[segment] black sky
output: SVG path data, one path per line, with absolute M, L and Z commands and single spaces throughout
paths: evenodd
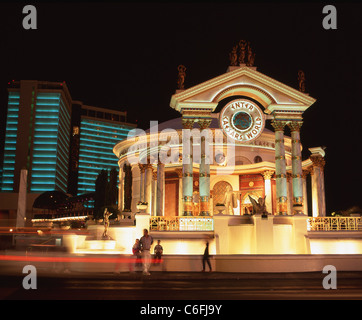
M 255 64 L 260 72 L 292 87 L 297 88 L 297 73 L 299 69 L 305 70 L 307 92 L 318 101 L 305 112 L 301 134 L 305 159 L 309 154 L 308 147 L 327 146 L 325 174 L 327 213 L 357 205 L 362 206 L 361 180 L 362 114 L 361 92 L 362 88 L 362 23 L 360 17 L 362 5 L 355 3 L 335 3 L 337 10 L 337 30 L 324 30 L 322 26 L 323 15 L 322 10 L 327 3 L 255 3 L 249 4 L 240 2 L 222 3 L 115 3 L 55 3 L 0 3 L 0 39 L 1 43 L 0 96 L 0 136 L 3 143 L 7 101 L 7 83 L 11 80 L 31 79 L 49 81 L 66 81 L 73 100 L 80 100 L 89 105 L 127 111 L 129 123 L 137 121 L 140 128 L 147 128 L 150 120 L 164 121 L 180 115 L 169 107 L 170 99 L 176 88 L 177 66 L 183 63 L 187 68 L 186 87 L 190 87 L 224 73 L 229 65 L 228 54 L 240 39 L 250 40 L 256 56 Z M 37 10 L 38 30 L 24 30 L 22 26 L 22 9 L 25 4 L 34 4 Z

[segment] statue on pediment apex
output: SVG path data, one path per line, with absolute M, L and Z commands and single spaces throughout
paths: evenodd
M 301 70 L 299 70 L 298 73 L 298 79 L 299 91 L 303 92 L 304 94 L 305 90 L 305 73 Z
M 248 42 L 248 51 L 247 62 L 247 66 L 251 67 L 254 66 L 255 57 L 255 53 L 252 52 L 252 48 L 251 47 L 250 42 Z
M 230 62 L 230 66 L 237 66 L 237 46 L 234 46 L 230 54 L 229 53 Z
M 184 83 L 186 75 L 186 67 L 182 65 L 179 65 L 178 68 L 178 77 L 177 86 L 179 90 L 184 90 Z
M 245 64 L 246 52 L 247 44 L 248 44 L 246 40 L 240 40 L 239 43 L 240 50 L 239 61 L 239 65 L 241 64 Z

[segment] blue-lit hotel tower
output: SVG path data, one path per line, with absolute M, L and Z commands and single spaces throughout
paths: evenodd
M 0 191 L 10 193 L 18 193 L 20 172 L 25 167 L 28 171 L 28 192 L 35 193 L 40 193 L 51 190 L 67 191 L 68 168 L 70 139 L 71 113 L 72 100 L 65 82 L 50 82 L 27 80 L 11 81 L 8 90 L 8 109 L 6 123 L 3 163 L 3 171 Z
M 126 138 L 130 130 L 136 127 L 136 125 L 128 123 L 126 117 L 128 113 L 114 110 L 83 105 L 83 103 L 78 101 L 73 101 L 71 142 L 69 168 L 68 193 L 74 195 L 95 192 L 95 181 L 101 170 L 109 170 L 113 168 L 118 169 L 118 161 L 113 152 L 114 145 Z
M 127 137 L 129 131 L 137 126 L 126 122 L 126 112 L 87 106 L 78 101 L 73 101 L 68 90 L 65 82 L 50 82 L 30 80 L 10 81 L 8 88 L 8 105 L 5 134 L 2 173 L 0 181 L 0 188 L 2 196 L 0 198 L 10 203 L 6 208 L 16 208 L 16 201 L 19 188 L 20 173 L 23 168 L 28 170 L 27 180 L 28 202 L 28 208 L 36 197 L 43 192 L 57 190 L 74 196 L 95 191 L 95 180 L 100 171 L 118 168 L 117 159 L 113 152 L 114 145 Z

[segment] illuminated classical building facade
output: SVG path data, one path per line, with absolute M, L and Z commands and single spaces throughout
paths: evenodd
M 303 122 L 303 113 L 316 101 L 302 90 L 293 89 L 257 71 L 255 67 L 242 64 L 228 68 L 226 73 L 188 89 L 183 88 L 186 67 L 179 67 L 179 89 L 171 98 L 170 106 L 180 112 L 180 117 L 160 124 L 151 121 L 149 131 L 135 129 L 130 136 L 113 147 L 114 154 L 118 157 L 119 173 L 119 198 L 118 204 L 122 217 L 108 229 L 110 239 L 101 239 L 105 226 L 98 224 L 88 224 L 88 231 L 93 234 L 92 240 L 88 240 L 86 235 L 73 235 L 68 237 L 71 252 L 85 254 L 94 253 L 131 254 L 134 241 L 142 236 L 145 227 L 154 239 L 161 239 L 164 252 L 164 266 L 167 271 L 200 271 L 200 257 L 208 240 L 214 270 L 226 272 L 278 272 L 317 271 L 327 264 L 333 264 L 340 270 L 360 270 L 359 256 L 362 252 L 361 230 L 362 217 L 326 217 L 324 187 L 324 151 L 322 147 L 309 148 L 310 157 L 303 161 L 301 157 L 302 143 L 300 133 Z M 311 196 L 311 205 L 308 211 L 307 198 L 308 192 Z M 291 133 L 290 137 L 285 134 L 287 126 Z M 339 256 L 347 253 L 347 257 Z
M 256 199 L 265 198 L 266 211 L 273 215 L 290 215 L 301 214 L 308 215 L 307 194 L 307 177 L 311 174 L 312 194 L 312 211 L 309 215 L 325 217 L 324 182 L 323 171 L 325 154 L 323 148 L 310 148 L 311 154 L 309 159 L 302 161 L 300 131 L 303 121 L 303 112 L 316 101 L 306 94 L 282 84 L 260 73 L 253 67 L 229 67 L 227 73 L 186 90 L 179 90 L 171 97 L 171 107 L 180 112 L 182 117 L 151 127 L 142 138 L 146 142 L 140 147 L 134 147 L 135 140 L 129 139 L 117 144 L 113 152 L 119 157 L 120 173 L 120 209 L 125 209 L 122 205 L 126 188 L 131 184 L 125 184 L 123 167 L 131 164 L 132 176 L 132 204 L 130 209 L 136 211 L 137 202 L 148 202 L 147 212 L 152 216 L 212 216 L 218 212 L 216 205 L 222 203 L 227 187 L 230 187 L 234 194 L 234 204 L 231 212 L 223 212 L 233 215 L 251 214 L 253 209 L 250 197 Z M 166 146 L 171 154 L 179 155 L 177 159 L 170 159 L 164 163 L 158 158 Z M 191 139 L 185 151 L 185 135 L 189 130 Z M 285 136 L 284 131 L 286 126 L 290 127 L 291 137 Z M 129 163 L 130 154 L 137 155 L 137 161 Z M 266 121 L 270 121 L 274 131 L 265 127 Z M 207 132 L 211 135 L 207 137 L 201 132 Z
M 142 228 L 149 228 L 153 237 L 162 239 L 165 252 L 172 254 L 199 254 L 207 238 L 210 244 L 210 251 L 218 255 L 241 254 L 304 254 L 317 253 L 321 250 L 335 252 L 335 243 L 328 248 L 319 246 L 319 236 L 309 237 L 309 231 L 317 226 L 312 219 L 322 219 L 325 215 L 324 175 L 325 153 L 322 147 L 309 148 L 310 157 L 303 161 L 301 156 L 302 144 L 300 133 L 303 122 L 303 114 L 316 100 L 307 94 L 285 85 L 257 71 L 255 67 L 242 65 L 229 67 L 226 73 L 188 89 L 180 89 L 171 97 L 170 106 L 181 113 L 181 117 L 160 124 L 151 122 L 150 130 L 135 132 L 135 136 L 118 143 L 113 150 L 119 160 L 119 209 L 136 213 L 136 224 L 133 235 L 135 237 L 142 232 Z M 311 195 L 311 211 L 308 210 L 307 193 Z M 290 128 L 291 136 L 284 135 L 286 127 Z M 308 191 L 309 184 L 312 190 Z

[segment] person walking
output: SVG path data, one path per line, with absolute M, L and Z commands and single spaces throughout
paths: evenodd
M 202 261 L 203 267 L 202 272 L 205 272 L 205 261 L 208 264 L 209 268 L 209 272 L 212 272 L 212 269 L 210 261 L 209 247 L 209 243 L 207 242 L 206 241 L 206 246 L 204 252 Z
M 151 256 L 150 252 L 151 246 L 153 243 L 153 237 L 148 234 L 148 230 L 144 228 L 143 233 L 143 235 L 140 239 L 140 246 L 142 258 L 143 266 L 143 274 L 146 275 L 150 275 L 149 270 L 151 263 Z
M 130 271 L 133 272 L 137 270 L 140 265 L 140 262 L 139 262 L 141 258 L 140 247 L 140 240 L 138 239 L 136 239 L 134 244 L 132 248 L 133 258 L 135 261 L 134 263 L 130 263 Z

